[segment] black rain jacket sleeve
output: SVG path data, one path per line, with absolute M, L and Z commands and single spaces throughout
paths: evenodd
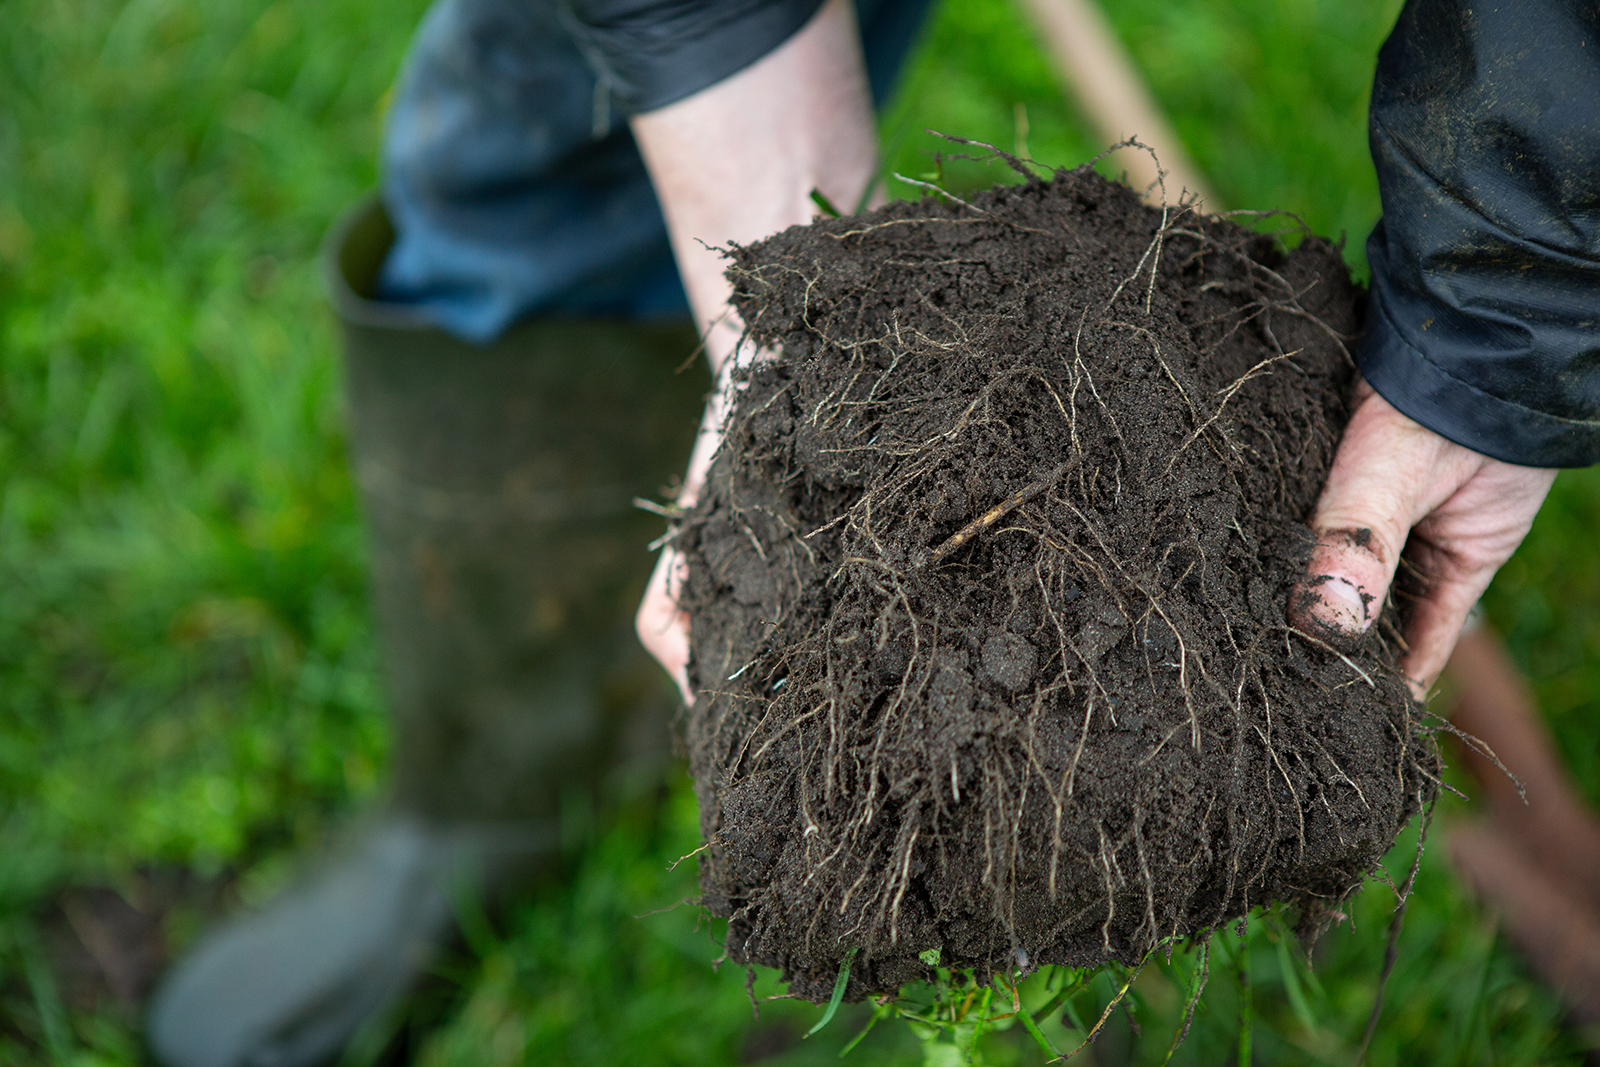
M 713 85 L 770 53 L 795 33 L 820 9 L 823 0 L 562 0 L 570 29 L 618 111 L 629 114 L 657 109 Z
M 1370 115 L 1370 140 L 1385 213 L 1366 246 L 1372 270 L 1371 306 L 1360 368 L 1373 387 L 1396 408 L 1445 438 L 1503 461 L 1538 467 L 1586 466 L 1600 462 L 1600 0 L 1409 0 L 1379 56 Z

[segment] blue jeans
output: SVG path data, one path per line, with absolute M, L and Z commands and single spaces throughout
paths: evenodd
M 600 316 L 648 319 L 685 314 L 688 308 L 653 188 L 623 115 L 613 114 L 588 64 L 561 23 L 555 0 L 437 0 L 420 26 L 402 72 L 385 136 L 383 198 L 398 235 L 379 278 L 378 298 L 415 306 L 442 328 L 465 339 L 487 343 L 524 316 Z M 890 91 L 931 0 L 857 0 L 872 98 L 880 105 Z

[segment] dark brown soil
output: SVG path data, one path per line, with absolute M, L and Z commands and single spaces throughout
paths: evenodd
M 929 975 L 918 952 L 992 971 L 1137 960 L 1167 939 L 1204 931 L 1268 900 L 1291 901 L 1314 928 L 1359 884 L 1433 789 L 1433 742 L 1394 667 L 1394 609 L 1359 646 L 1339 649 L 1287 627 L 1286 598 L 1310 551 L 1309 516 L 1344 422 L 1360 299 L 1335 248 L 1309 237 L 1292 252 L 1228 222 L 1142 207 L 1131 191 L 1083 170 L 981 194 L 967 205 L 934 198 L 790 230 L 732 255 L 737 305 L 755 340 L 782 355 L 749 376 L 703 499 L 678 534 L 688 558 L 696 700 L 688 734 L 708 849 L 701 860 L 704 903 L 729 922 L 729 956 L 780 968 L 801 997 L 826 998 L 847 952 L 854 949 L 849 998 Z

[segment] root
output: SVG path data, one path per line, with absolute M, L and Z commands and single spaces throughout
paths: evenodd
M 922 566 L 930 566 L 937 563 L 1013 510 L 1053 486 L 1066 474 L 1080 464 L 1081 460 L 1073 460 L 1059 465 L 1046 475 L 1012 494 L 999 504 L 970 522 L 950 537 L 930 554 Z
M 1259 362 L 1242 376 L 1236 379 L 1222 391 L 1221 399 L 1214 413 L 1188 437 L 1173 455 L 1163 473 L 1169 474 L 1172 467 L 1186 449 L 1208 429 L 1220 419 L 1228 402 L 1240 387 L 1263 370 L 1275 363 L 1298 354 L 1300 350 L 1279 354 Z
M 1113 1011 L 1120 1005 L 1131 987 L 1137 979 L 1154 951 L 1146 954 L 1134 968 L 1082 1041 L 1076 1048 L 1061 1058 L 1064 1060 L 1071 1059 L 1095 1040 Z
M 1465 745 L 1481 756 L 1490 761 L 1512 782 L 1524 804 L 1528 803 L 1526 791 L 1520 778 L 1503 763 L 1487 742 L 1461 729 L 1446 719 L 1429 712 L 1429 717 L 1435 721 L 1439 728 L 1443 729 L 1454 735 Z
M 1398 892 L 1398 900 L 1390 924 L 1383 965 L 1373 1003 L 1361 1043 L 1354 1061 L 1357 1067 L 1363 1063 L 1381 1015 L 1384 992 L 1398 957 L 1398 940 L 1414 883 L 1420 867 L 1428 828 L 1431 820 L 1432 806 L 1430 802 L 1424 811 L 1412 865 L 1405 882 Z

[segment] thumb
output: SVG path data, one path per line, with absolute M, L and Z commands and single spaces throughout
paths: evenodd
M 1342 643 L 1363 635 L 1380 615 L 1411 527 L 1456 491 L 1472 472 L 1445 440 L 1399 413 L 1362 381 L 1358 403 L 1339 446 L 1326 483 L 1310 522 L 1317 539 L 1305 576 L 1290 598 L 1290 621 L 1297 629 Z

